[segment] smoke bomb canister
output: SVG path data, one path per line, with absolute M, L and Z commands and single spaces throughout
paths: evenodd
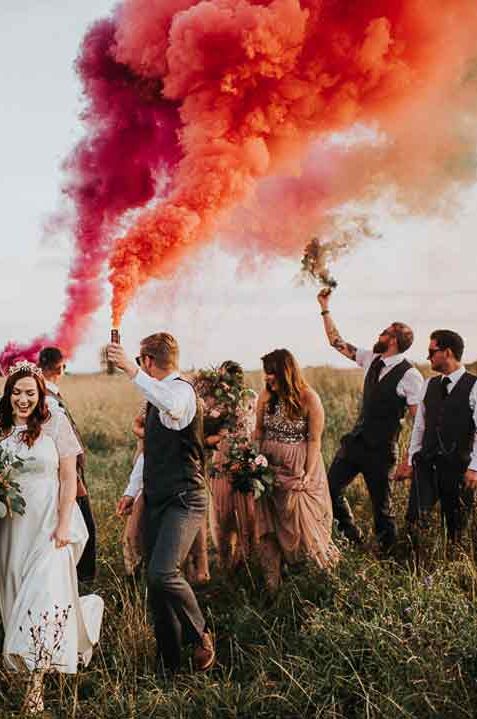
M 120 344 L 120 334 L 118 329 L 112 328 L 110 335 L 110 342 L 113 344 Z M 108 360 L 107 363 L 107 374 L 113 375 L 115 371 L 115 366 L 112 362 Z

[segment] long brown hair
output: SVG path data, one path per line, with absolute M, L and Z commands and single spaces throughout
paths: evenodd
M 270 390 L 271 396 L 269 403 L 270 412 L 274 412 L 279 400 L 283 400 L 287 416 L 291 419 L 296 419 L 304 415 L 303 398 L 303 392 L 308 386 L 308 385 L 296 360 L 290 351 L 286 349 L 277 349 L 261 357 L 265 373 L 275 375 L 278 386 L 278 391 Z
M 4 386 L 4 392 L 0 402 L 0 433 L 4 436 L 9 434 L 14 426 L 12 402 L 11 401 L 13 390 L 17 382 L 25 377 L 33 377 L 37 385 L 39 397 L 38 402 L 33 411 L 27 420 L 27 427 L 20 435 L 21 440 L 30 448 L 38 438 L 41 432 L 42 425 L 51 417 L 51 415 L 46 403 L 46 389 L 44 380 L 42 375 L 37 374 L 30 369 L 26 368 L 22 368 L 8 376 Z

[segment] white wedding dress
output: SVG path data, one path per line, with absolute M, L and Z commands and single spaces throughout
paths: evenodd
M 6 668 L 13 670 L 54 670 L 66 673 L 76 673 L 79 660 L 86 666 L 91 658 L 93 646 L 98 642 L 104 605 L 100 597 L 93 594 L 79 598 L 76 567 L 88 537 L 88 532 L 79 508 L 74 504 L 70 528 L 71 544 L 58 549 L 50 538 L 57 524 L 59 500 L 59 457 L 75 456 L 82 451 L 68 421 L 62 413 L 57 413 L 43 426 L 41 434 L 30 450 L 18 436 L 25 427 L 18 427 L 0 443 L 26 461 L 21 468 L 14 470 L 26 503 L 25 514 L 0 519 L 0 612 L 5 634 L 3 653 Z

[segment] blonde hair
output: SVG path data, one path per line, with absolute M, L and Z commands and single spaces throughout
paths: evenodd
M 164 332 L 152 334 L 141 341 L 141 354 L 151 357 L 159 368 L 165 370 L 178 368 L 179 362 L 179 346 L 177 340 L 171 334 Z

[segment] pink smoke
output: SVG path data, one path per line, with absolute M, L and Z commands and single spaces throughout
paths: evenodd
M 35 361 L 38 351 L 46 344 L 58 345 L 68 357 L 84 337 L 92 315 L 102 303 L 104 283 L 102 273 L 118 223 L 125 213 L 145 205 L 155 197 L 158 186 L 163 187 L 181 155 L 177 134 L 180 124 L 177 103 L 164 99 L 160 80 L 146 80 L 114 58 L 116 21 L 108 18 L 93 25 L 85 37 L 76 65 L 88 104 L 82 117 L 87 134 L 63 164 L 66 177 L 64 192 L 73 202 L 74 216 L 72 227 L 74 255 L 67 281 L 65 306 L 56 329 L 50 337 L 42 336 L 23 346 L 10 341 L 0 355 L 0 366 L 6 368 L 18 358 L 22 357 Z M 60 217 L 59 221 L 64 227 L 66 218 Z

